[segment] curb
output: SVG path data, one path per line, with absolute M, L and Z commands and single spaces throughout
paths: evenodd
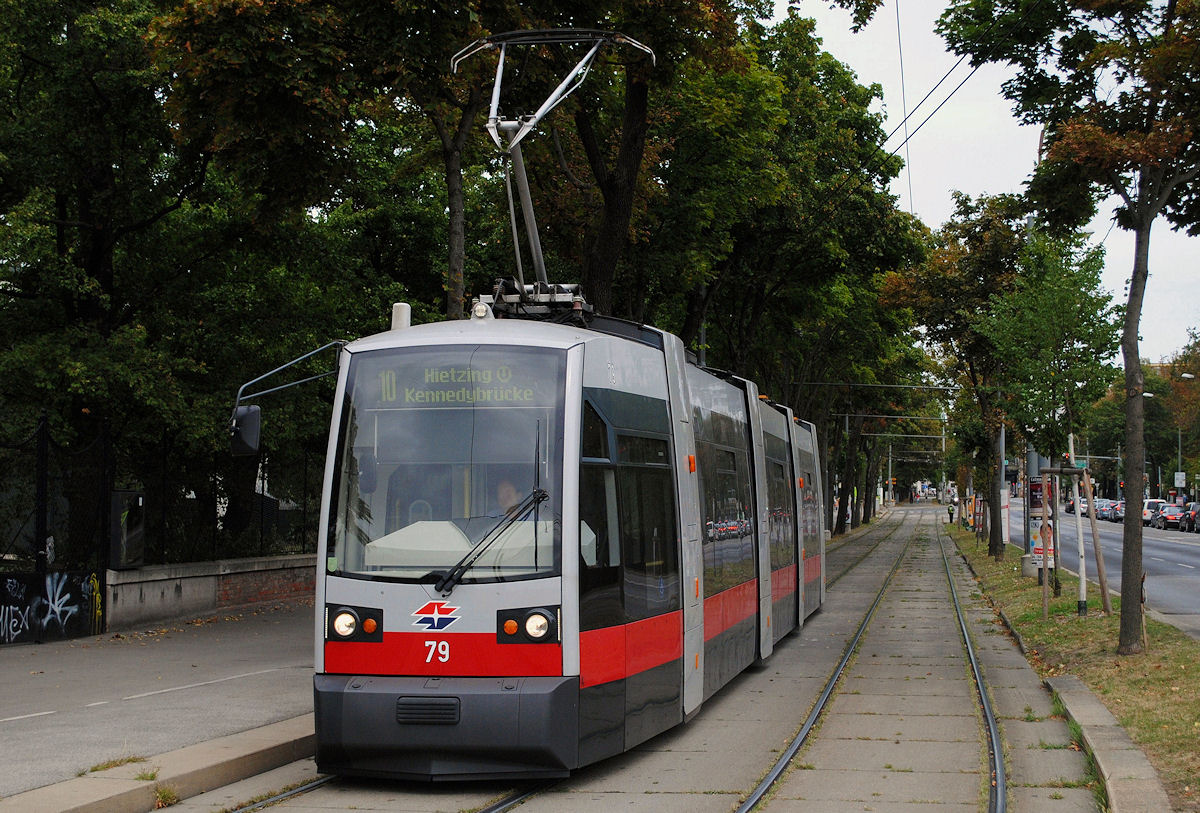
M 1044 684 L 1062 703 L 1070 719 L 1080 727 L 1086 749 L 1093 759 L 1107 793 L 1110 813 L 1152 813 L 1172 810 L 1166 791 L 1153 767 L 1110 712 L 1078 678 L 1070 675 L 1046 678 Z
M 172 791 L 178 799 L 185 799 L 314 755 L 315 749 L 314 714 L 310 714 L 194 745 L 148 758 L 145 762 L 127 764 L 32 790 L 0 800 L 0 813 L 36 810 L 69 813 L 144 813 L 155 809 L 159 789 Z M 148 772 L 154 772 L 154 780 L 135 778 Z

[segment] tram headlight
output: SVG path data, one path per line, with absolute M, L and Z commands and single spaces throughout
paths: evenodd
M 497 611 L 497 644 L 552 644 L 561 642 L 560 630 L 559 607 L 542 605 L 533 607 L 509 608 Z
M 532 639 L 536 640 L 540 640 L 546 636 L 550 629 L 550 619 L 542 612 L 535 611 L 531 613 L 526 617 L 524 626 L 526 634 Z
M 347 609 L 342 609 L 337 612 L 334 617 L 332 623 L 332 629 L 336 635 L 342 638 L 350 638 L 357 631 L 359 624 L 359 620 L 357 614 L 351 610 Z

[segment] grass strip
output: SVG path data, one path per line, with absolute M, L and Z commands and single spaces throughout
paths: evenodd
M 1074 674 L 1100 699 L 1156 768 L 1176 811 L 1200 811 L 1200 643 L 1171 626 L 1147 617 L 1147 652 L 1132 656 L 1118 655 L 1120 595 L 1111 594 L 1114 611 L 1110 617 L 1102 613 L 1098 586 L 1089 583 L 1087 616 L 1077 615 L 1078 579 L 1061 571 L 1061 595 L 1051 598 L 1047 622 L 1042 620 L 1042 592 L 1036 578 L 1021 576 L 1021 549 L 1009 545 L 1001 562 L 989 557 L 985 543 L 977 543 L 973 533 L 951 525 L 950 533 L 978 576 L 983 593 L 997 611 L 1002 611 L 1023 643 L 1031 665 L 1043 678 L 1063 674 Z

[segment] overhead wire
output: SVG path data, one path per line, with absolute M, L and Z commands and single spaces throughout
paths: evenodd
M 911 157 L 908 145 L 908 135 L 907 124 L 908 114 L 906 96 L 906 86 L 901 28 L 900 1 L 896 0 L 895 6 L 896 18 L 896 29 L 899 63 L 901 96 L 904 130 L 905 128 L 905 166 L 907 179 L 909 203 L 909 212 L 915 216 L 912 182 L 912 168 Z
M 895 156 L 900 149 L 906 147 L 909 142 L 974 75 L 985 63 L 1002 41 L 998 38 L 985 52 L 983 56 L 967 75 L 921 122 L 913 131 L 907 132 L 907 123 L 933 94 L 962 63 L 967 57 L 966 53 L 958 59 L 893 130 L 872 151 L 862 163 L 861 168 L 869 170 L 876 156 L 884 150 L 884 145 L 902 128 L 906 130 L 905 138 L 887 157 Z M 1043 4 L 1046 0 L 1035 0 L 1021 15 L 1008 32 L 1010 36 L 1021 28 L 1029 16 Z M 838 195 L 850 182 L 863 183 L 862 176 L 848 174 L 830 194 L 831 197 Z M 850 195 L 851 190 L 844 195 L 825 205 L 818 214 L 826 215 Z M 999 21 L 999 17 L 995 17 L 979 37 L 985 39 Z M 821 223 L 829 221 L 827 215 Z

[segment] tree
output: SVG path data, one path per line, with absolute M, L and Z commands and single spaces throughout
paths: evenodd
M 652 44 L 660 57 L 657 67 L 642 59 L 623 65 L 624 54 L 608 60 L 563 109 L 575 122 L 576 142 L 601 198 L 600 212 L 590 219 L 577 261 L 589 296 L 600 312 L 611 312 L 611 294 L 619 260 L 628 243 L 639 173 L 643 169 L 651 87 L 670 85 L 680 64 L 689 56 L 720 55 L 735 42 L 739 15 L 766 13 L 754 4 L 723 0 L 716 9 L 695 0 L 649 6 L 617 0 L 602 4 L 533 3 L 518 7 L 504 1 L 474 0 L 470 3 L 394 4 L 378 0 L 339 2 L 287 0 L 201 2 L 189 0 L 157 25 L 153 39 L 160 63 L 176 73 L 169 104 L 189 142 L 218 157 L 274 200 L 284 194 L 292 201 L 319 202 L 343 167 L 353 115 L 370 116 L 371 107 L 412 105 L 426 117 L 442 149 L 448 209 L 447 314 L 461 316 L 465 238 L 462 165 L 465 157 L 485 141 L 478 117 L 489 100 L 485 90 L 495 71 L 488 59 L 467 60 L 456 76 L 450 73 L 450 56 L 482 35 L 518 28 L 580 27 L 616 30 Z M 579 56 L 531 48 L 530 76 L 544 78 L 547 92 Z M 280 173 L 280 168 L 305 166 L 305 173 Z
M 645 203 L 635 220 L 638 237 L 627 250 L 614 298 L 614 308 L 641 322 L 663 318 L 683 320 L 679 332 L 686 342 L 693 342 L 698 330 L 691 308 L 681 317 L 671 311 L 689 293 L 718 288 L 717 277 L 734 252 L 738 238 L 759 211 L 778 202 L 783 190 L 783 173 L 777 153 L 778 136 L 785 119 L 780 78 L 758 62 L 751 47 L 742 46 L 743 64 L 716 70 L 699 58 L 689 57 L 679 70 L 674 84 L 654 94 L 649 138 L 654 160 L 645 176 L 642 196 Z
M 348 3 L 226 0 L 222 2 L 184 2 L 156 22 L 151 37 L 158 63 L 174 75 L 168 107 L 180 125 L 183 141 L 216 157 L 244 182 L 263 193 L 268 209 L 319 203 L 331 193 L 351 161 L 350 137 L 362 119 L 390 121 L 404 104 L 413 104 L 426 116 L 441 148 L 449 221 L 445 288 L 447 316 L 462 317 L 465 234 L 462 167 L 464 154 L 477 135 L 478 115 L 485 105 L 484 84 L 490 74 L 479 65 L 467 65 L 458 77 L 450 75 L 450 56 L 481 34 L 480 15 L 484 3 L 400 4 L 363 0 Z M 493 23 L 514 19 L 488 7 Z
M 1082 237 L 1056 238 L 1037 230 L 1027 235 L 1018 260 L 1019 274 L 1010 290 L 993 295 L 978 328 L 992 343 L 1002 360 L 995 382 L 1007 416 L 1041 452 L 1053 457 L 1067 448 L 1067 436 L 1086 427 L 1091 406 L 1103 395 L 1116 370 L 1107 360 L 1116 352 L 1121 310 L 1112 304 L 1110 295 L 1099 288 L 1103 259 L 1103 249 L 1087 247 Z
M 1200 148 L 1193 137 L 1200 127 L 1200 4 L 1170 0 L 1136 0 L 1098 3 L 1088 0 L 1030 3 L 1023 0 L 956 0 L 944 13 L 938 29 L 955 52 L 970 55 L 973 63 L 1002 62 L 1018 71 L 1003 87 L 1023 121 L 1045 125 L 1047 153 L 1029 185 L 1029 195 L 1047 210 L 1052 224 L 1076 224 L 1094 211 L 1093 200 L 1098 191 L 1120 197 L 1115 222 L 1135 234 L 1135 254 L 1121 340 L 1125 374 L 1126 449 L 1131 461 L 1144 459 L 1143 396 L 1145 385 L 1138 347 L 1138 331 L 1149 267 L 1149 244 L 1152 222 L 1162 214 L 1175 226 L 1200 231 L 1200 195 L 1190 182 L 1200 174 Z M 1141 653 L 1142 493 L 1135 488 L 1129 495 L 1123 536 L 1121 621 L 1118 650 L 1121 654 Z
M 955 216 L 935 235 L 935 246 L 925 264 L 910 274 L 889 274 L 884 293 L 886 300 L 912 308 L 918 321 L 926 327 L 930 339 L 941 344 L 975 402 L 990 443 L 985 455 L 989 477 L 989 553 L 997 559 L 1002 558 L 1004 550 L 1000 512 L 1000 479 L 997 473 L 1000 431 L 1004 412 L 996 388 L 1003 360 L 991 339 L 981 330 L 982 318 L 993 297 L 1012 290 L 1018 273 L 1017 261 L 1023 237 L 1023 201 L 1012 196 L 981 197 L 977 201 L 957 192 Z
M 387 303 L 400 297 L 391 277 L 359 258 L 372 244 L 350 241 L 345 221 L 329 223 L 276 199 L 273 219 L 262 218 L 264 199 L 200 154 L 176 143 L 162 102 L 169 76 L 152 63 L 144 39 L 154 17 L 167 9 L 164 3 L 126 0 L 115 3 L 0 3 L 0 160 L 3 164 L 0 199 L 0 407 L 5 442 L 25 436 L 44 409 L 63 471 L 64 521 L 54 528 L 60 565 L 89 565 L 107 538 L 107 491 L 115 485 L 146 491 L 148 557 L 177 561 L 234 551 L 238 526 L 246 526 L 254 496 L 255 465 L 228 460 L 225 421 L 238 384 L 330 340 L 384 327 Z M 271 424 L 272 465 L 326 433 L 329 409 L 310 393 L 307 401 L 279 396 L 286 419 Z M 276 497 L 299 496 L 300 475 L 272 478 Z M 223 534 L 216 533 L 217 504 L 228 504 Z M 408 202 L 422 199 L 407 188 L 397 195 Z M 441 199 L 425 204 L 441 211 Z
M 82 564 L 91 558 L 99 526 L 95 521 L 114 477 L 113 440 L 137 431 L 144 417 L 170 418 L 186 408 L 175 379 L 191 370 L 191 361 L 175 358 L 158 346 L 145 321 L 160 272 L 149 256 L 164 221 L 199 190 L 207 167 L 199 153 L 175 149 L 159 99 L 166 79 L 152 67 L 141 36 L 162 5 L 154 0 L 61 3 L 0 1 L 0 217 L 5 233 L 0 256 L 0 397 L 23 417 L 9 428 L 23 435 L 43 408 L 51 415 L 55 437 L 73 451 L 90 447 L 94 466 L 75 465 L 65 487 L 71 506 L 71 528 L 58 539 L 67 560 Z

